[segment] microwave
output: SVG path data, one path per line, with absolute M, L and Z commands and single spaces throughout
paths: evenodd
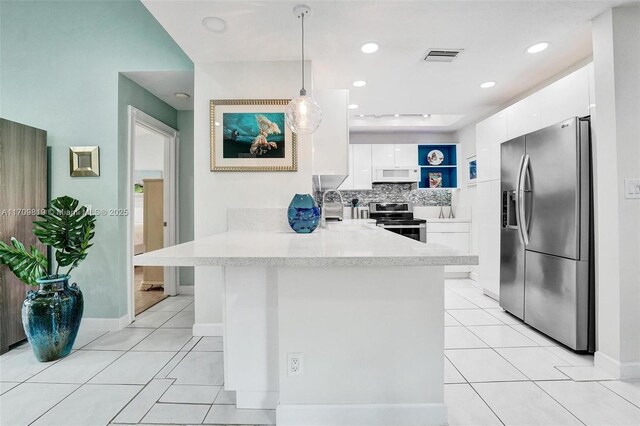
M 373 179 L 373 183 L 414 183 L 420 180 L 418 167 L 378 167 L 374 169 Z

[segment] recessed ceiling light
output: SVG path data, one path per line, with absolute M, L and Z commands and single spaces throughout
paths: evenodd
M 549 42 L 539 42 L 527 48 L 527 52 L 533 54 L 538 53 L 543 51 L 549 46 Z
M 394 114 L 394 117 L 399 117 L 399 114 Z
M 496 85 L 496 82 L 492 81 L 488 81 L 481 84 L 480 83 L 480 87 L 484 89 L 485 88 L 490 88 Z
M 220 126 L 220 123 L 216 121 L 215 124 L 215 126 Z
M 423 114 L 423 117 L 426 118 L 431 118 L 431 114 Z
M 190 95 L 186 93 L 181 92 L 177 92 L 176 94 L 175 92 L 175 97 L 182 100 L 186 100 L 190 99 Z
M 359 108 L 359 105 L 355 104 L 351 104 L 347 107 L 352 110 Z
M 366 85 L 367 84 L 366 81 L 360 80 L 356 81 L 355 81 L 351 84 L 356 87 L 362 87 Z
M 205 17 L 202 21 L 202 25 L 207 29 L 212 32 L 217 33 L 224 33 L 227 29 L 227 22 L 222 19 L 218 17 L 211 16 L 209 17 Z
M 376 52 L 379 48 L 378 44 L 374 42 L 367 42 L 361 46 L 361 51 L 364 53 L 372 53 Z
M 365 117 L 365 115 L 363 114 L 359 114 L 359 117 Z

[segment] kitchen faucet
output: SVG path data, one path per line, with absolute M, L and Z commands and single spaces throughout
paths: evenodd
M 340 201 L 340 205 L 342 209 L 344 206 L 344 201 L 342 195 L 340 191 L 336 189 L 330 189 L 328 190 L 327 190 L 323 193 L 322 202 L 321 220 L 320 223 L 321 228 L 326 228 L 326 197 L 328 193 L 334 192 L 339 195 L 338 196 Z

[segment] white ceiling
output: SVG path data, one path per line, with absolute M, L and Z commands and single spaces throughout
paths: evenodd
M 122 74 L 147 90 L 163 101 L 177 110 L 193 110 L 194 75 L 193 71 L 143 71 L 141 72 L 123 72 Z M 191 97 L 187 100 L 175 97 L 175 93 L 185 93 Z
M 352 114 L 411 114 L 464 115 L 450 126 L 434 126 L 425 119 L 425 128 L 412 117 L 405 127 L 395 118 L 394 130 L 455 130 L 491 112 L 519 94 L 535 86 L 575 63 L 591 55 L 591 20 L 608 8 L 627 2 L 619 1 L 484 1 L 305 1 L 312 9 L 312 15 L 306 20 L 306 57 L 313 62 L 314 88 L 350 88 L 351 102 L 361 106 Z M 224 1 L 142 0 L 144 4 L 194 62 L 295 60 L 300 58 L 300 23 L 291 10 L 302 1 Z M 464 52 L 452 63 L 426 63 L 422 59 L 429 48 L 463 48 Z M 206 16 L 218 16 L 228 23 L 228 30 L 220 35 L 206 30 L 200 22 Z M 351 121 L 361 130 L 382 130 L 387 124 L 381 125 L 383 119 L 369 118 Z M 539 41 L 552 42 L 548 50 L 536 55 L 527 54 L 524 49 Z M 360 45 L 369 40 L 380 44 L 380 51 L 367 55 L 360 52 Z M 489 80 L 498 82 L 492 89 L 481 89 L 478 84 Z M 361 89 L 350 85 L 355 80 L 366 80 L 368 84 Z

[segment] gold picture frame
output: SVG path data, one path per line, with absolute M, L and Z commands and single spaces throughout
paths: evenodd
M 96 177 L 100 176 L 99 153 L 99 146 L 80 146 L 78 147 L 69 147 L 70 171 L 70 175 L 73 177 Z
M 297 171 L 297 136 L 286 126 L 284 111 L 290 100 L 286 99 L 244 99 L 240 100 L 210 100 L 210 161 L 211 171 L 220 172 L 252 172 Z

